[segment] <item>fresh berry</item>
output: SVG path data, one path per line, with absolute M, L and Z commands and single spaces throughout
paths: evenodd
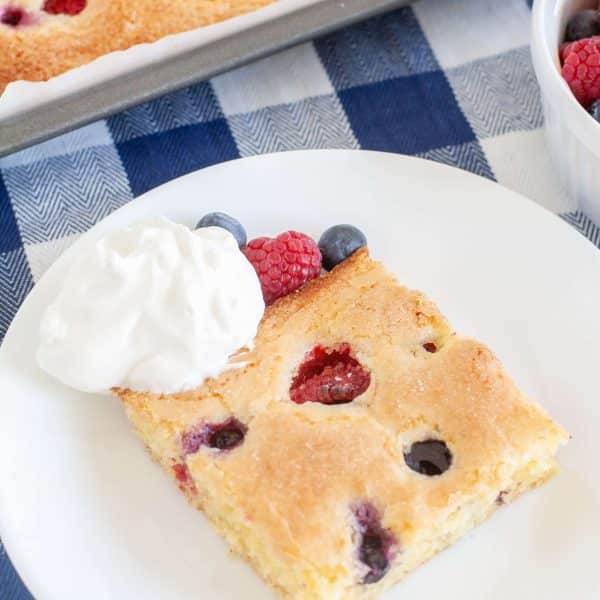
M 351 225 L 337 225 L 328 229 L 322 234 L 318 245 L 323 257 L 323 266 L 326 270 L 330 270 L 350 256 L 358 249 L 367 245 L 367 240 L 364 234 L 358 229 Z
M 247 235 L 245 230 L 241 223 L 234 218 L 224 213 L 218 212 L 214 212 L 203 216 L 197 224 L 196 228 L 212 227 L 213 226 L 222 228 L 230 232 L 235 238 L 238 243 L 239 247 L 246 246 Z
M 564 63 L 564 61 L 566 57 L 570 51 L 573 42 L 564 42 L 559 48 L 559 53 L 561 68 Z
M 577 100 L 585 107 L 589 106 L 592 102 L 600 98 L 600 37 L 584 39 L 570 43 L 562 52 L 564 57 L 562 69 L 562 75 L 570 87 Z
M 43 7 L 44 11 L 51 14 L 63 14 L 73 16 L 78 14 L 83 11 L 87 4 L 87 0 L 45 0 Z
M 583 10 L 575 14 L 569 21 L 566 28 L 565 37 L 565 41 L 574 41 L 594 36 L 600 34 L 600 17 L 597 11 L 592 9 Z
M 600 122 L 600 99 L 595 101 L 589 106 L 588 111 L 593 117 L 596 121 Z
M 324 404 L 342 404 L 350 402 L 367 390 L 370 384 L 370 373 L 354 358 L 350 354 L 350 348 L 348 344 L 342 344 L 339 349 L 327 349 L 320 346 L 315 347 L 305 358 L 292 382 L 290 389 L 290 397 L 293 402 L 300 404 L 307 402 L 316 402 Z
M 377 583 L 388 571 L 395 554 L 397 545 L 394 536 L 390 531 L 383 528 L 379 513 L 373 505 L 368 503 L 356 505 L 353 511 L 359 536 L 358 549 L 358 559 L 369 569 L 362 579 L 363 584 Z
M 233 417 L 232 417 L 221 423 L 201 423 L 184 432 L 181 438 L 181 448 L 184 456 L 198 452 L 202 446 L 204 446 L 222 451 L 230 450 L 241 444 L 244 440 L 248 427 Z
M 294 231 L 287 231 L 274 238 L 261 237 L 253 240 L 242 250 L 257 272 L 261 285 L 265 302 L 268 305 L 280 298 L 296 290 L 310 280 L 316 278 L 320 273 L 322 257 L 316 242 L 305 234 Z
M 441 440 L 432 439 L 428 439 L 423 441 L 413 443 L 404 456 L 407 466 L 412 470 L 421 474 L 429 476 L 437 476 L 442 474 L 451 466 L 452 460 L 452 455 L 445 442 Z

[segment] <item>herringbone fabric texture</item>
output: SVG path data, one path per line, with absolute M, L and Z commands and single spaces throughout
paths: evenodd
M 112 211 L 147 190 L 180 175 L 219 162 L 255 154 L 306 148 L 363 148 L 411 154 L 452 165 L 495 180 L 526 195 L 560 215 L 600 248 L 600 230 L 562 193 L 554 176 L 543 138 L 541 105 L 529 54 L 530 3 L 526 0 L 423 0 L 414 5 L 298 47 L 131 110 L 0 160 L 0 341 L 28 291 L 63 250 L 81 234 Z M 0 599 L 23 600 L 30 597 L 18 579 L 0 545 Z

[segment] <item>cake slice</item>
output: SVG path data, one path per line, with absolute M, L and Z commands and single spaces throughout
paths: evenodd
M 514 386 L 493 354 L 482 343 L 454 334 L 436 306 L 421 293 L 404 288 L 364 248 L 323 277 L 267 308 L 252 350 L 235 357 L 240 364 L 193 391 L 164 397 L 118 389 L 128 415 L 149 450 L 197 508 L 202 509 L 235 551 L 247 560 L 281 596 L 294 599 L 335 600 L 374 597 L 524 491 L 541 484 L 556 471 L 555 450 L 568 439 L 565 431 Z

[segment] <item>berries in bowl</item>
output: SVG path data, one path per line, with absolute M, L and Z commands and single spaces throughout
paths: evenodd
M 594 9 L 586 9 L 576 12 L 568 21 L 565 32 L 564 40 L 559 49 L 559 54 L 561 66 L 561 74 L 569 86 L 575 97 L 584 108 L 589 109 L 600 99 L 600 6 Z M 596 108 L 589 111 L 592 116 L 600 114 Z
M 594 118 L 600 111 L 595 102 L 600 99 L 600 24 L 598 0 L 535 0 L 533 7 L 531 46 L 534 70 L 540 87 L 548 148 L 556 171 L 569 198 L 585 213 L 595 221 L 600 224 L 600 181 L 597 174 L 600 170 L 600 124 Z

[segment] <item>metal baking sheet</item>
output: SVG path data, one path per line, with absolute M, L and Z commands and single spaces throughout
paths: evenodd
M 316 3 L 228 36 L 217 39 L 159 63 L 136 70 L 90 87 L 84 91 L 33 108 L 0 122 L 0 156 L 5 155 L 175 90 L 207 79 L 225 71 L 364 19 L 410 3 L 412 0 L 323 0 Z

